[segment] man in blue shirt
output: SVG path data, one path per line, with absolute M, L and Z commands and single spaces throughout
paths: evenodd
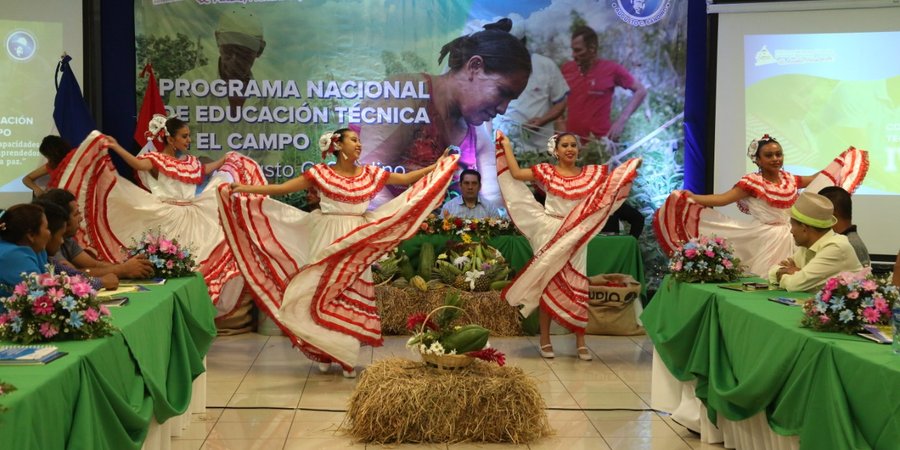
M 461 173 L 459 187 L 461 195 L 453 198 L 445 203 L 442 209 L 442 215 L 448 215 L 465 219 L 481 219 L 493 217 L 499 218 L 505 215 L 500 210 L 500 206 L 486 201 L 480 197 L 481 177 L 478 171 L 470 169 L 466 169 Z

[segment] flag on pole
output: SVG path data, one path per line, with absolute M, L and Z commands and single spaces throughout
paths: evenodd
M 55 77 L 57 91 L 55 96 L 53 117 L 57 129 L 61 137 L 74 145 L 81 143 L 96 126 L 83 96 L 77 80 L 69 64 L 72 58 L 64 53 L 57 67 Z
M 147 85 L 139 114 L 137 120 L 134 136 L 135 141 L 143 148 L 148 144 L 149 132 L 149 124 L 154 114 L 159 114 L 165 116 L 166 113 L 163 101 L 160 95 L 151 63 L 147 63 L 140 74 L 140 78 L 148 77 Z M 166 146 L 164 142 L 157 140 L 152 140 L 157 151 L 161 151 Z

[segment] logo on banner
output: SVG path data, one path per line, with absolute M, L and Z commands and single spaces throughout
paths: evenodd
M 671 0 L 614 0 L 611 5 L 619 18 L 628 23 L 634 26 L 644 26 L 652 24 L 662 19 L 668 11 L 670 6 Z
M 8 53 L 14 60 L 21 61 L 26 61 L 30 59 L 35 55 L 37 48 L 37 42 L 34 36 L 29 32 L 22 30 L 18 30 L 11 33 L 6 40 L 6 49 Z

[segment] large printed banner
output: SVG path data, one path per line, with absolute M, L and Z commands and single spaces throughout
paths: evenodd
M 346 126 L 359 131 L 363 146 L 361 161 L 396 171 L 408 171 L 431 164 L 449 144 L 462 147 L 462 161 L 483 171 L 483 192 L 488 198 L 497 195 L 491 125 L 528 81 L 509 75 L 488 73 L 487 79 L 448 71 L 448 57 L 439 63 L 440 50 L 456 38 L 482 30 L 483 25 L 505 17 L 512 19 L 517 38 L 524 35 L 529 51 L 544 55 L 558 65 L 572 59 L 570 46 L 572 26 L 588 24 L 601 36 L 601 57 L 617 60 L 653 91 L 659 88 L 675 101 L 668 110 L 680 111 L 683 104 L 683 55 L 687 7 L 660 2 L 576 0 L 542 1 L 516 0 L 396 0 L 292 1 L 138 0 L 135 4 L 138 66 L 149 60 L 157 71 L 160 91 L 169 113 L 188 121 L 193 136 L 192 153 L 216 159 L 225 151 L 237 150 L 259 161 L 270 179 L 291 178 L 323 159 L 317 146 L 320 134 Z M 642 129 L 648 132 L 659 125 L 643 119 L 631 122 L 624 138 L 639 139 Z M 658 57 L 667 46 L 673 48 L 675 56 Z M 498 50 L 496 58 L 508 57 Z M 652 40 L 667 42 L 662 47 Z

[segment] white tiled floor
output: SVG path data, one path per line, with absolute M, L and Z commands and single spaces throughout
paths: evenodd
M 537 380 L 548 407 L 547 415 L 556 435 L 525 446 L 471 443 L 450 445 L 416 445 L 386 446 L 357 443 L 339 430 L 349 398 L 357 380 L 343 378 L 338 367 L 334 365 L 330 373 L 322 374 L 283 337 L 244 334 L 217 338 L 208 355 L 208 406 L 206 414 L 194 414 L 190 427 L 172 443 L 172 450 L 223 449 L 262 450 L 419 448 L 452 450 L 502 448 L 580 450 L 630 449 L 677 450 L 723 448 L 699 443 L 697 437 L 665 416 L 649 410 L 651 357 L 652 347 L 646 337 L 617 337 L 587 336 L 587 342 L 594 354 L 594 361 L 584 362 L 576 359 L 573 336 L 554 336 L 555 360 L 546 360 L 539 358 L 536 337 L 492 338 L 492 345 L 507 353 L 507 363 L 524 369 Z M 404 347 L 406 337 L 387 337 L 383 348 L 363 348 L 361 360 L 367 363 L 390 356 L 413 357 Z

